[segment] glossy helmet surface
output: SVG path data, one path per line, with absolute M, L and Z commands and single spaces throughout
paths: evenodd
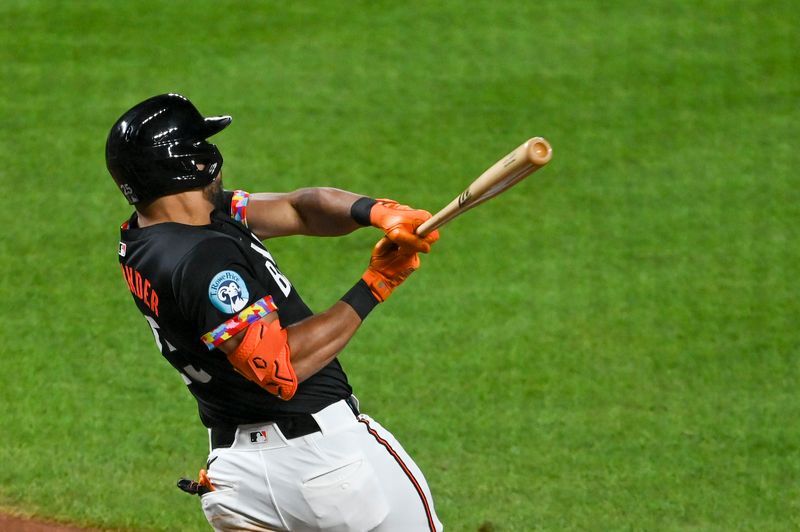
M 131 205 L 176 192 L 205 186 L 212 182 L 220 172 L 223 161 L 222 156 L 216 146 L 205 140 L 223 129 L 231 122 L 231 116 L 220 116 L 204 118 L 189 100 L 179 94 L 163 94 L 141 102 L 122 115 L 112 127 L 106 143 L 106 161 L 109 172 Z M 197 164 L 205 165 L 202 170 L 198 169 Z

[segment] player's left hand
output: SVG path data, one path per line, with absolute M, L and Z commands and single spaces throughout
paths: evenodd
M 419 268 L 420 260 L 416 252 L 401 248 L 384 236 L 374 247 L 369 265 L 361 278 L 366 282 L 375 298 L 381 302 L 385 301 L 396 287 L 401 284 L 415 271 Z
M 373 226 L 383 230 L 387 238 L 401 248 L 412 250 L 416 252 L 429 253 L 431 245 L 439 239 L 439 231 L 434 231 L 422 239 L 415 232 L 416 228 L 431 217 L 430 213 L 424 210 L 414 209 L 406 205 L 402 205 L 395 201 L 388 199 L 378 199 L 376 204 L 372 208 L 370 212 L 370 221 Z

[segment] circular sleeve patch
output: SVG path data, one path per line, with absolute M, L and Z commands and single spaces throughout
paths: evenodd
M 232 270 L 224 270 L 215 275 L 210 282 L 208 292 L 209 298 L 212 304 L 219 310 L 224 313 L 231 314 L 237 313 L 243 309 L 247 304 L 249 299 L 249 293 L 245 283 L 241 276 Z

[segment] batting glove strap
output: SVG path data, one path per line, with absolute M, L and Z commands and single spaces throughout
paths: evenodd
M 371 225 L 370 214 L 373 207 L 378 201 L 369 197 L 361 197 L 352 204 L 350 211 L 351 217 L 359 224 L 363 226 L 367 226 Z
M 365 280 L 361 279 L 340 299 L 352 307 L 363 321 L 366 317 L 380 302 L 373 294 L 370 288 Z

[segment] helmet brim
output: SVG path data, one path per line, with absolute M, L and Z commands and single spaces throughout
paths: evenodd
M 206 139 L 207 138 L 218 133 L 228 126 L 232 120 L 232 116 L 220 116 L 208 117 L 204 119 L 203 133 Z

